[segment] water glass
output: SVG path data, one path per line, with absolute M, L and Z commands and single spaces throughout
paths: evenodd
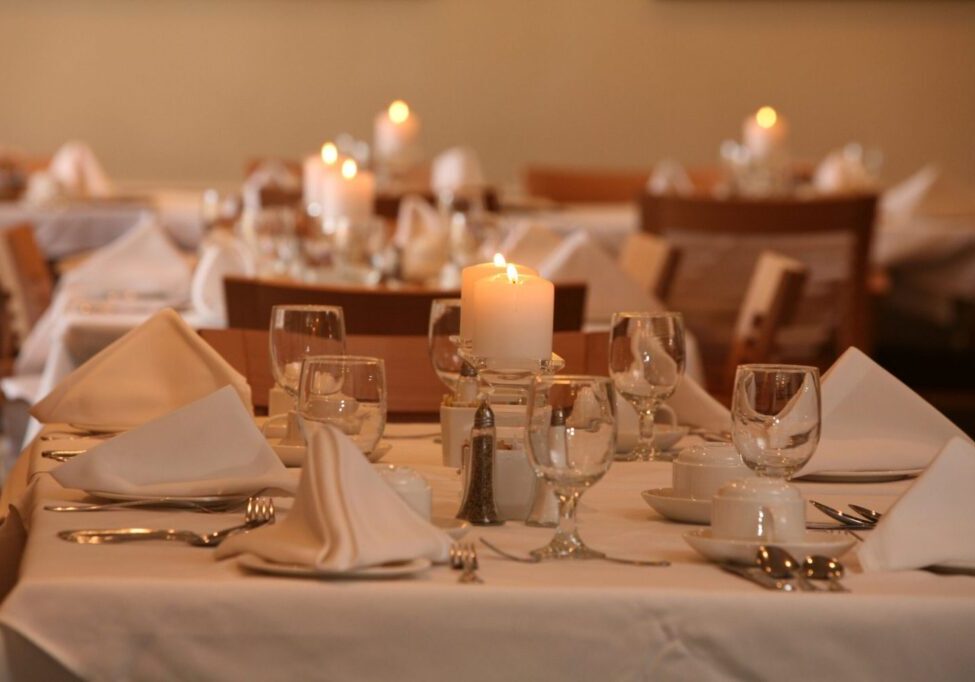
M 431 305 L 428 334 L 428 344 L 431 361 L 438 378 L 454 393 L 464 361 L 459 355 L 456 340 L 460 332 L 460 313 L 461 299 L 434 299 Z
M 345 353 L 345 330 L 343 309 L 339 306 L 311 305 L 277 305 L 272 308 L 269 337 L 272 372 L 277 383 L 292 397 L 297 397 L 301 364 L 308 355 L 337 355 Z

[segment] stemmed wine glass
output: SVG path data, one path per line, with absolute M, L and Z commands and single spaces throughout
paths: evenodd
M 433 367 L 439 379 L 454 393 L 464 361 L 459 355 L 456 340 L 460 332 L 460 312 L 461 300 L 441 298 L 432 301 L 429 321 L 428 338 L 429 353 Z
M 576 508 L 582 492 L 602 478 L 612 463 L 615 446 L 616 427 L 612 382 L 606 377 L 556 375 L 535 377 L 529 389 L 527 417 L 528 455 L 535 472 L 553 486 L 559 502 L 559 523 L 555 535 L 547 546 L 531 551 L 534 557 L 541 559 L 584 558 L 604 558 L 602 553 L 587 546 L 578 534 L 576 526 Z
M 305 432 L 316 423 L 330 424 L 349 436 L 371 461 L 377 461 L 382 455 L 376 448 L 384 430 L 387 411 L 385 365 L 381 358 L 345 355 L 308 356 L 302 363 L 298 403 L 298 410 Z
M 763 364 L 747 364 L 737 367 L 732 405 L 732 435 L 734 443 L 745 463 L 760 476 L 785 481 L 805 465 L 815 451 L 820 438 L 821 412 L 820 383 L 818 369 L 810 366 Z
M 614 313 L 611 323 L 609 362 L 609 371 L 617 390 L 635 409 L 639 415 L 639 442 L 626 459 L 669 461 L 673 458 L 664 454 L 654 445 L 654 417 L 657 407 L 675 392 L 685 367 L 685 344 L 682 314 L 673 312 L 661 313 L 638 312 L 634 313 Z
M 297 399 L 302 360 L 309 355 L 345 354 L 345 330 L 343 309 L 339 306 L 311 305 L 277 305 L 272 308 L 269 338 L 272 372 L 276 381 L 292 399 Z M 302 443 L 294 410 L 289 413 L 287 434 L 281 443 L 294 445 Z

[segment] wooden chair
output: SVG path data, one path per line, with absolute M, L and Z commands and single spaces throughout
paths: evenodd
M 588 169 L 539 165 L 527 165 L 522 172 L 524 190 L 531 196 L 542 197 L 558 202 L 569 203 L 599 203 L 636 201 L 645 190 L 650 171 L 630 170 Z
M 660 196 L 644 194 L 642 201 L 642 224 L 645 232 L 665 235 L 683 250 L 684 258 L 671 295 L 671 303 L 691 321 L 696 311 L 681 299 L 683 284 L 692 275 L 700 276 L 709 287 L 708 295 L 715 300 L 740 295 L 750 266 L 760 250 L 770 248 L 802 261 L 809 269 L 808 285 L 799 318 L 804 319 L 807 314 L 829 317 L 816 321 L 833 349 L 821 359 L 827 363 L 851 344 L 870 349 L 870 319 L 868 301 L 868 260 L 878 197 L 871 195 L 819 197 L 810 199 L 778 198 L 763 199 Z M 731 269 L 746 273 L 737 289 L 718 283 L 718 276 L 727 274 Z
M 679 250 L 666 240 L 658 236 L 645 233 L 636 233 L 627 237 L 620 251 L 619 260 L 620 266 L 625 273 L 642 285 L 644 289 L 661 302 L 666 301 L 677 270 L 681 254 Z
M 53 290 L 53 278 L 45 258 L 36 241 L 32 226 L 27 223 L 2 230 L 3 245 L 12 271 L 11 294 L 16 299 L 15 306 L 19 308 L 23 317 L 22 333 L 29 331 L 51 303 Z
M 225 280 L 225 294 L 229 326 L 250 329 L 266 329 L 270 319 L 271 307 L 280 304 L 314 304 L 343 306 L 347 334 L 426 336 L 431 303 L 436 298 L 459 298 L 459 291 L 453 290 L 446 291 L 412 288 L 407 289 L 332 287 L 228 276 Z M 586 285 L 569 283 L 556 285 L 554 327 L 556 331 L 581 330 L 584 319 Z
M 387 413 L 390 421 L 438 421 L 441 400 L 448 389 L 437 378 L 430 361 L 426 336 L 399 336 L 349 335 L 346 340 L 346 350 L 350 354 L 378 357 L 385 359 L 387 386 Z M 263 413 L 267 410 L 268 392 L 274 383 L 271 370 L 268 330 L 232 329 L 203 329 L 199 334 L 230 364 L 246 378 L 251 387 L 256 412 Z M 583 373 L 586 368 L 586 335 L 581 332 L 555 333 L 554 348 L 566 361 L 566 372 Z

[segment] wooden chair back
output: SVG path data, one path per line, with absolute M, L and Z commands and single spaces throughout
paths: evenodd
M 587 203 L 630 202 L 637 201 L 644 191 L 650 174 L 649 170 L 628 170 L 590 169 L 535 165 L 527 165 L 522 172 L 522 180 L 525 191 L 531 196 L 542 197 L 564 203 Z
M 834 356 L 851 345 L 869 349 L 868 259 L 872 239 L 877 199 L 874 195 L 829 196 L 805 199 L 793 198 L 750 199 L 744 198 L 717 199 L 704 196 L 685 197 L 644 194 L 642 200 L 642 225 L 645 232 L 665 235 L 684 250 L 684 257 L 671 299 L 674 304 L 689 267 L 688 256 L 699 247 L 724 249 L 707 265 L 713 270 L 729 267 L 741 267 L 754 262 L 754 250 L 772 248 L 807 264 L 809 271 L 808 297 L 822 295 L 821 308 L 829 308 L 833 320 Z M 813 252 L 818 244 L 828 244 L 834 251 L 818 260 Z M 751 245 L 752 255 L 743 255 L 744 251 L 746 242 Z M 695 250 L 686 244 L 696 244 Z
M 662 303 L 666 300 L 678 268 L 681 252 L 667 240 L 658 236 L 642 232 L 629 235 L 622 246 L 619 257 L 620 266 L 625 273 L 640 284 L 649 293 Z
M 438 421 L 442 397 L 448 391 L 435 374 L 429 358 L 427 336 L 348 335 L 345 348 L 349 354 L 379 357 L 385 360 L 387 387 L 387 413 L 390 421 Z M 265 414 L 268 406 L 268 393 L 274 384 L 270 363 L 269 335 L 267 330 L 235 329 L 202 329 L 199 334 L 232 366 L 246 378 L 251 387 L 255 410 Z M 587 366 L 587 335 L 581 332 L 555 333 L 554 348 L 566 361 L 566 372 L 585 373 Z
M 347 334 L 384 335 L 427 335 L 431 303 L 437 298 L 458 298 L 459 290 L 402 289 L 324 286 L 238 277 L 227 277 L 224 281 L 229 326 L 250 329 L 264 329 L 268 327 L 272 306 L 282 304 L 314 304 L 343 306 Z M 556 331 L 580 330 L 584 320 L 586 285 L 579 283 L 556 284 L 554 327 Z
M 27 223 L 2 230 L 2 236 L 12 270 L 14 285 L 12 295 L 19 298 L 18 302 L 24 316 L 27 331 L 33 326 L 51 303 L 53 288 L 53 278 L 45 258 L 36 241 L 32 226 Z

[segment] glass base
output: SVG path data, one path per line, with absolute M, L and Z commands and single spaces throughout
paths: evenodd
M 657 448 L 651 443 L 640 442 L 631 453 L 632 460 L 670 462 L 674 460 L 675 456 L 675 452 L 666 451 L 662 451 Z
M 600 559 L 605 557 L 604 553 L 589 548 L 576 533 L 569 535 L 557 533 L 548 545 L 531 551 L 529 554 L 533 557 L 540 560 L 561 559 Z

